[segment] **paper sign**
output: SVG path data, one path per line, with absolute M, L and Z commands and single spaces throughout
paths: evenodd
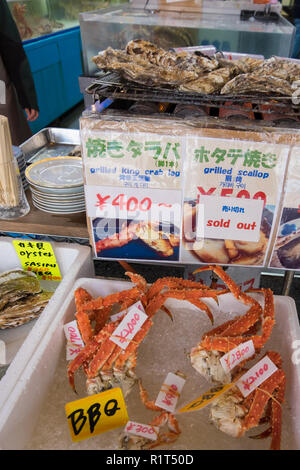
M 209 404 L 216 398 L 231 388 L 234 384 L 235 383 L 231 383 L 229 384 L 223 385 L 212 388 L 205 393 L 200 396 L 199 397 L 182 408 L 178 410 L 176 410 L 176 413 L 181 413 L 199 410 L 200 409 L 208 405 Z
M 221 196 L 210 196 L 200 195 L 197 218 L 197 238 L 223 239 L 255 242 L 259 242 L 262 213 L 264 205 L 263 200 L 259 199 L 232 198 L 230 197 L 226 198 Z
M 121 388 L 114 388 L 98 394 L 89 396 L 82 399 L 67 403 L 65 407 L 66 416 L 68 421 L 71 437 L 73 442 L 77 442 L 125 425 L 128 421 L 128 415 L 123 395 Z
M 154 426 L 137 423 L 129 420 L 125 428 L 125 432 L 131 434 L 138 436 L 139 436 L 152 440 L 156 441 L 158 436 L 159 430 L 159 428 Z
M 168 374 L 157 397 L 155 404 L 157 406 L 164 409 L 169 412 L 174 412 L 176 407 L 177 402 L 180 394 L 185 383 L 185 379 L 184 379 L 176 374 L 168 373 Z
M 26 240 L 13 240 L 13 244 L 25 271 L 30 271 L 34 272 L 39 280 L 47 280 L 60 281 L 62 279 L 59 268 L 52 246 L 49 242 Z
M 246 373 L 241 377 L 235 383 L 240 390 L 244 397 L 246 397 L 256 388 L 267 379 L 278 369 L 268 356 L 267 356 L 262 359 L 256 364 Z
M 118 326 L 114 331 L 109 339 L 119 346 L 123 349 L 126 349 L 130 342 L 134 337 L 148 317 L 148 315 L 135 304 L 129 308 L 127 314 Z
M 6 364 L 6 345 L 4 341 L 2 340 L 0 340 L 0 364 Z
M 77 322 L 78 321 L 74 320 L 64 325 L 64 330 L 67 341 L 66 350 L 66 360 L 73 360 L 79 353 L 84 346 L 84 343 L 82 339 L 77 325 Z
M 168 221 L 180 227 L 181 215 L 181 200 L 182 198 L 181 191 L 169 189 L 167 190 L 143 189 L 125 188 L 105 186 L 85 186 L 86 208 L 88 217 L 96 217 L 108 219 L 118 219 L 142 221 L 151 221 L 154 223 Z
M 128 308 L 126 309 L 121 311 L 117 313 L 110 316 L 110 321 L 113 322 L 114 322 L 121 318 L 128 313 L 129 309 Z M 142 301 L 138 301 L 130 307 L 129 307 L 130 309 L 134 307 L 139 309 L 140 310 L 144 313 L 145 313 L 144 308 L 141 302 Z
M 229 372 L 230 371 L 241 362 L 248 358 L 249 358 L 255 354 L 255 350 L 254 345 L 252 340 L 242 343 L 238 346 L 222 356 L 220 360 L 222 366 L 225 372 Z

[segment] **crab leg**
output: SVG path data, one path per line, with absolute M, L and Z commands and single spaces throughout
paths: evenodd
M 211 289 L 200 282 L 193 281 L 174 277 L 165 277 L 159 279 L 152 284 L 148 291 L 147 296 L 148 301 L 152 300 L 156 296 L 160 293 L 162 289 L 166 288 L 177 289 L 190 289 L 192 288 L 208 290 Z
M 164 433 L 159 435 L 157 441 L 156 441 L 148 447 L 149 450 L 161 445 L 165 443 L 169 444 L 177 440 L 181 432 L 177 421 L 173 414 L 164 411 L 152 420 L 149 424 L 153 426 L 157 426 L 160 427 L 164 425 L 164 424 L 168 424 L 169 432 Z
M 181 290 L 171 290 L 157 296 L 150 301 L 147 307 L 146 312 L 149 316 L 153 316 L 163 305 L 165 301 L 169 298 L 173 298 L 181 300 L 186 300 L 190 302 L 203 311 L 207 314 L 213 324 L 213 316 L 208 306 L 198 298 L 201 297 L 211 297 L 217 300 L 218 291 L 191 289 L 187 291 Z
M 135 301 L 139 300 L 140 296 L 140 292 L 137 287 L 133 287 L 133 288 L 119 292 L 114 293 L 109 295 L 104 298 L 103 297 L 99 297 L 88 302 L 81 307 L 85 311 L 101 309 L 101 308 L 111 306 L 117 303 L 121 303 L 127 299 L 131 299 Z
M 236 298 L 246 304 L 255 304 L 256 302 L 257 301 L 241 291 L 241 289 L 220 266 L 208 265 L 210 266 L 206 266 L 199 268 L 192 273 L 195 274 L 204 271 L 211 270 L 217 274 L 223 281 L 225 283 Z

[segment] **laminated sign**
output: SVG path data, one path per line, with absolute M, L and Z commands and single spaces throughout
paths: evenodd
M 269 265 L 269 267 L 273 268 L 289 270 L 300 270 L 300 147 L 295 147 L 291 152 L 290 160 L 283 201 L 281 215 L 279 222 L 275 243 Z
M 13 244 L 25 271 L 31 271 L 35 273 L 38 279 L 43 280 L 61 281 L 62 277 L 60 271 L 52 246 L 49 242 L 41 241 L 35 241 L 23 239 L 21 240 L 13 240 Z
M 181 260 L 187 263 L 215 263 L 225 265 L 247 265 L 264 266 L 274 221 L 276 218 L 288 153 L 288 146 L 267 143 L 198 137 L 188 137 L 187 148 L 187 157 L 184 174 L 189 175 L 188 185 L 185 181 L 183 220 L 183 246 Z
M 100 131 L 96 129 L 82 128 L 81 133 L 83 151 L 85 182 L 86 207 L 95 256 L 101 258 L 138 259 L 179 262 L 182 201 L 182 169 L 184 142 L 181 136 L 158 134 L 151 132 Z

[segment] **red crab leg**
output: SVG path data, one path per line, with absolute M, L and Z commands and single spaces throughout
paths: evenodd
M 77 369 L 78 369 L 86 363 L 86 361 L 90 359 L 95 353 L 99 347 L 99 342 L 98 342 L 94 339 L 92 339 L 80 352 L 74 359 L 70 364 L 68 367 L 68 379 L 70 384 L 74 391 L 75 391 L 74 376 L 75 373 Z
M 252 304 L 257 302 L 252 298 L 246 294 L 241 291 L 241 289 L 220 266 L 208 265 L 210 266 L 206 266 L 199 268 L 192 273 L 195 274 L 204 271 L 211 270 L 217 274 L 223 281 L 225 283 L 236 298 L 246 304 Z
M 111 294 L 105 297 L 99 297 L 90 301 L 83 305 L 82 309 L 85 311 L 96 310 L 105 307 L 111 306 L 117 303 L 121 303 L 125 300 L 129 298 L 135 300 L 135 301 L 139 300 L 140 294 L 139 288 L 135 287 L 133 288 Z
M 143 386 L 141 380 L 139 380 L 139 384 L 140 396 L 142 402 L 145 406 L 147 408 L 153 411 L 161 411 L 162 409 L 160 407 L 156 406 L 154 401 L 149 400 L 147 391 L 146 390 Z
M 161 290 L 167 287 L 173 289 L 187 289 L 192 288 L 209 290 L 210 288 L 199 282 L 192 281 L 174 277 L 165 277 L 159 279 L 152 284 L 148 291 L 147 296 L 148 302 L 154 297 L 161 292 Z
M 173 298 L 181 300 L 186 300 L 190 302 L 205 312 L 213 324 L 213 316 L 208 306 L 198 298 L 201 297 L 211 297 L 216 299 L 216 291 L 197 290 L 192 289 L 187 291 L 179 290 L 171 290 L 157 296 L 151 301 L 149 303 L 146 309 L 146 313 L 150 316 L 153 316 L 161 307 L 168 298 Z
M 244 316 L 237 317 L 233 323 L 233 324 L 227 326 L 227 328 L 222 332 L 222 336 L 236 336 L 244 333 L 248 331 L 250 327 L 254 325 L 261 317 L 262 310 L 260 306 L 255 304 L 250 308 Z
M 157 441 L 156 441 L 148 447 L 149 450 L 161 445 L 165 443 L 169 444 L 177 440 L 181 432 L 177 421 L 173 414 L 167 412 L 163 412 L 151 421 L 150 425 L 162 427 L 161 426 L 167 423 L 168 424 L 169 432 L 165 433 L 159 435 Z

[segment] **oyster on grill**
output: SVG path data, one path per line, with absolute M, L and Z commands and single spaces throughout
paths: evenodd
M 35 274 L 30 272 L 24 271 L 20 269 L 17 269 L 0 274 L 0 310 L 4 308 L 8 304 L 16 301 L 21 298 L 30 294 L 35 294 L 41 292 L 41 287 L 39 282 Z
M 221 90 L 224 85 L 232 78 L 232 72 L 234 71 L 229 68 L 220 68 L 212 72 L 208 73 L 201 77 L 196 80 L 182 84 L 179 88 L 182 91 L 187 91 L 205 94 L 210 94 L 215 93 Z
M 10 328 L 22 325 L 37 317 L 42 311 L 45 307 L 52 296 L 54 292 L 48 292 L 44 291 L 36 294 L 29 295 L 25 298 L 18 300 L 12 304 L 8 304 L 5 308 L 0 311 L 0 329 Z
M 257 72 L 252 74 L 247 73 L 238 75 L 231 80 L 225 84 L 220 93 L 223 94 L 233 94 L 237 95 L 242 94 L 267 93 L 273 93 L 286 96 L 291 96 L 293 91 L 291 84 L 287 80 L 276 77 L 272 75 L 264 75 L 262 74 L 258 75 Z

